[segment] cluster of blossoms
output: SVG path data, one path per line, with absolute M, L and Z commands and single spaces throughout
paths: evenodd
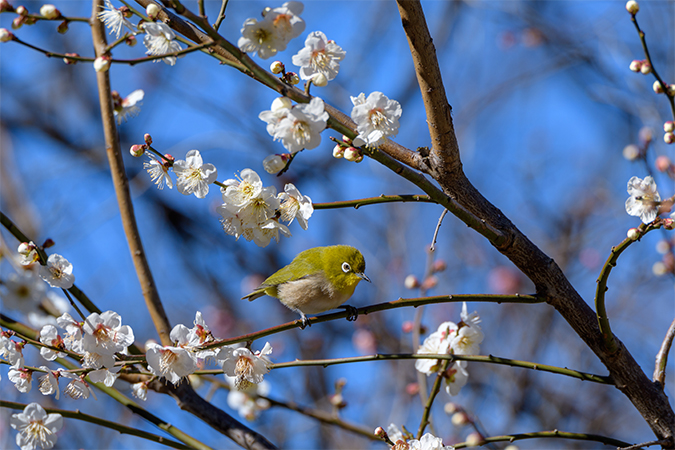
M 419 439 L 414 439 L 409 432 L 403 433 L 395 424 L 391 423 L 387 428 L 386 432 L 379 426 L 375 431 L 375 435 L 392 443 L 393 443 L 392 450 L 454 450 L 454 446 L 444 446 L 441 438 L 437 437 L 430 433 L 426 433 Z
M 418 350 L 416 354 L 443 354 L 466 355 L 477 355 L 480 350 L 480 343 L 484 340 L 484 335 L 479 325 L 480 319 L 476 311 L 468 315 L 466 303 L 463 303 L 460 323 L 446 322 L 442 323 L 435 332 L 428 336 Z M 468 381 L 468 374 L 465 361 L 456 361 L 445 371 L 446 391 L 451 396 L 457 395 L 461 389 Z M 417 359 L 415 366 L 418 371 L 427 375 L 435 373 L 441 369 L 444 360 L 432 359 Z
M 260 58 L 265 59 L 273 56 L 279 51 L 285 50 L 288 43 L 294 38 L 299 36 L 305 30 L 305 21 L 299 17 L 305 7 L 301 2 L 290 1 L 277 8 L 265 8 L 262 13 L 263 20 L 258 20 L 254 18 L 250 18 L 245 21 L 241 30 L 242 36 L 238 41 L 238 46 L 241 51 L 248 53 L 257 53 Z
M 321 132 L 326 128 L 326 124 L 329 117 L 328 113 L 324 111 L 324 101 L 316 96 L 309 103 L 293 105 L 290 99 L 286 97 L 279 97 L 272 102 L 271 110 L 261 112 L 258 117 L 267 124 L 267 132 L 276 140 L 280 140 L 285 147 L 292 155 L 304 149 L 314 149 L 321 143 Z
M 278 242 L 280 233 L 288 238 L 291 234 L 287 226 L 279 221 L 291 223 L 296 217 L 301 227 L 306 230 L 308 226 L 307 221 L 313 213 L 313 206 L 310 198 L 302 195 L 292 183 L 285 184 L 284 192 L 278 194 L 273 186 L 264 187 L 258 174 L 250 169 L 243 169 L 237 179 L 229 179 L 224 182 L 225 188 L 221 188 L 224 203 L 216 209 L 222 217 L 221 222 L 224 232 L 237 238 L 242 236 L 248 241 L 253 240 L 259 247 L 265 247 L 274 239 Z

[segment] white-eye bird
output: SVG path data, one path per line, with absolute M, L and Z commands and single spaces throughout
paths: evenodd
M 277 298 L 282 304 L 301 315 L 302 319 L 302 328 L 310 324 L 306 314 L 315 314 L 341 307 L 349 312 L 348 320 L 356 320 L 356 309 L 348 305 L 343 305 L 353 294 L 356 287 L 361 280 L 371 281 L 365 274 L 365 261 L 363 256 L 356 248 L 345 245 L 330 246 L 311 248 L 300 253 L 286 266 L 282 268 L 269 277 L 255 290 L 242 298 L 251 301 L 265 295 Z

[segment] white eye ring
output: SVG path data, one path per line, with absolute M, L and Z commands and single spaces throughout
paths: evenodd
M 343 262 L 342 266 L 341 267 L 343 271 L 343 272 L 347 273 L 351 271 L 351 267 L 348 262 Z

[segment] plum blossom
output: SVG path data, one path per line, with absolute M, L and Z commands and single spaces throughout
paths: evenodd
M 399 120 L 402 113 L 402 109 L 399 103 L 395 100 L 391 100 L 381 92 L 375 91 L 366 98 L 363 92 L 357 97 L 350 97 L 354 106 L 351 113 L 351 117 L 357 125 L 358 136 L 354 139 L 353 144 L 357 147 L 365 144 L 371 147 L 377 147 L 383 143 L 387 137 L 391 137 L 396 136 L 399 126 Z
M 124 17 L 124 13 L 119 9 L 115 8 L 109 0 L 105 0 L 104 10 L 97 14 L 97 18 L 105 24 L 107 28 L 109 28 L 111 34 L 115 34 L 117 39 L 119 39 L 121 31 L 125 27 L 133 31 L 134 27 L 130 21 Z
M 71 351 L 78 353 L 84 353 L 83 344 L 82 324 L 74 320 L 68 313 L 65 313 L 57 319 L 57 326 L 67 331 L 66 332 L 63 340 L 66 348 Z
M 5 290 L 2 297 L 4 308 L 17 310 L 28 313 L 37 309 L 45 295 L 47 289 L 45 284 L 35 271 L 27 270 L 20 273 L 10 273 L 4 281 L 4 286 Z
M 53 254 L 49 256 L 46 266 L 40 266 L 40 275 L 50 286 L 59 288 L 68 289 L 73 286 L 75 277 L 72 274 L 73 266 L 67 259 L 58 254 Z
M 267 59 L 273 56 L 279 51 L 285 50 L 288 43 L 292 39 L 298 36 L 304 31 L 305 23 L 299 16 L 304 8 L 301 2 L 292 1 L 285 3 L 280 7 L 263 11 L 264 19 L 259 21 L 254 18 L 250 18 L 245 21 L 241 30 L 242 35 L 239 39 L 237 44 L 240 50 L 247 53 L 257 53 L 260 58 Z
M 137 398 L 141 400 L 146 401 L 147 399 L 147 393 L 148 387 L 146 382 L 138 382 L 140 383 L 135 383 L 131 385 L 132 391 L 132 395 Z
M 162 346 L 156 343 L 149 343 L 146 347 L 146 358 L 150 371 L 159 377 L 163 377 L 175 385 L 179 384 L 183 378 L 193 373 L 197 368 L 197 364 L 196 357 L 192 350 L 195 344 L 194 340 L 190 340 L 193 336 L 190 335 L 190 330 L 182 324 L 178 324 L 171 330 L 170 337 L 175 346 Z
M 59 414 L 49 414 L 37 403 L 30 403 L 24 409 L 22 413 L 14 414 L 10 417 L 10 423 L 11 427 L 17 430 L 16 443 L 22 450 L 36 450 L 38 447 L 44 449 L 51 449 L 55 444 L 57 440 L 56 433 L 63 427 L 63 417 Z
M 326 124 L 329 117 L 328 113 L 324 109 L 324 103 L 322 99 L 314 97 L 308 104 L 298 104 L 289 109 L 285 110 L 285 115 L 272 128 L 273 133 L 270 130 L 270 122 L 268 122 L 268 131 L 274 138 L 274 140 L 281 140 L 285 148 L 292 154 L 304 149 L 312 149 L 317 147 L 321 141 L 321 132 L 326 128 Z
M 140 107 L 144 96 L 144 91 L 140 89 L 134 91 L 125 98 L 121 98 L 117 91 L 113 91 L 112 95 L 114 107 L 114 113 L 118 126 L 125 122 L 130 118 L 138 115 L 140 111 Z
M 338 73 L 340 66 L 339 61 L 344 59 L 346 52 L 332 40 L 328 40 L 323 32 L 319 31 L 315 31 L 308 35 L 305 42 L 305 47 L 292 57 L 293 64 L 300 67 L 299 74 L 301 79 L 306 80 L 312 79 L 318 74 L 323 74 L 327 81 L 333 80 Z
M 634 176 L 628 181 L 627 190 L 630 196 L 625 203 L 625 207 L 628 214 L 632 216 L 639 216 L 643 223 L 648 224 L 655 220 L 658 214 L 661 199 L 654 179 L 650 176 L 645 177 L 644 180 Z
M 32 372 L 30 369 L 26 369 L 22 367 L 16 367 L 12 366 L 8 372 L 8 379 L 13 382 L 17 390 L 22 393 L 27 393 L 31 391 L 32 385 Z
M 442 439 L 435 436 L 430 433 L 425 433 L 419 440 L 413 439 L 408 441 L 409 450 L 454 450 L 454 446 L 443 446 Z
M 62 377 L 67 378 L 71 380 L 64 390 L 64 393 L 75 400 L 82 398 L 87 399 L 92 395 L 96 400 L 96 396 L 93 390 L 90 386 L 84 379 L 84 378 L 63 370 L 58 371 Z
M 204 164 L 201 156 L 199 150 L 190 150 L 186 156 L 186 160 L 177 160 L 173 165 L 173 170 L 177 177 L 177 188 L 179 192 L 185 195 L 189 195 L 194 193 L 197 198 L 203 198 L 209 193 L 209 184 L 213 183 L 217 177 L 217 170 L 214 165 L 209 163 Z
M 162 190 L 165 184 L 171 190 L 173 187 L 173 182 L 168 171 L 171 166 L 168 160 L 161 161 L 155 156 L 149 153 L 150 161 L 144 162 L 143 166 L 150 176 L 152 181 L 157 185 L 158 189 Z
M 450 344 L 457 331 L 457 324 L 448 321 L 441 324 L 438 329 L 426 338 L 418 350 L 416 354 L 448 354 L 450 350 Z M 428 375 L 438 371 L 441 367 L 442 360 L 434 359 L 417 359 L 415 366 L 418 371 Z
M 29 265 L 34 263 L 39 260 L 39 256 L 36 244 L 32 241 L 28 242 L 24 242 L 20 244 L 17 250 L 20 256 L 20 263 L 23 265 Z
M 41 330 L 39 340 L 44 344 L 53 347 L 65 349 L 65 345 L 55 326 L 50 324 L 47 324 Z M 46 361 L 52 361 L 58 358 L 66 357 L 66 354 L 62 352 L 58 352 L 46 347 L 40 347 L 40 354 Z
M 59 398 L 59 393 L 58 378 L 61 374 L 57 371 L 52 371 L 45 366 L 40 366 L 40 369 L 46 373 L 38 378 L 39 388 L 40 392 L 44 395 L 50 395 L 55 394 L 55 399 L 58 400 Z
M 156 56 L 177 52 L 183 49 L 181 45 L 174 40 L 176 36 L 169 26 L 161 22 L 152 23 L 146 22 L 141 26 L 146 33 L 143 42 L 147 49 L 146 54 Z M 161 59 L 167 64 L 172 66 L 176 64 L 177 56 L 167 56 Z M 154 62 L 160 61 L 156 59 Z
M 464 361 L 457 361 L 445 372 L 444 377 L 446 382 L 445 389 L 450 396 L 454 396 L 458 394 L 463 386 L 468 382 L 468 377 L 469 375 L 465 368 L 467 363 Z
M 269 409 L 271 405 L 269 401 L 259 396 L 267 396 L 270 390 L 270 384 L 265 380 L 258 384 L 250 384 L 245 390 L 236 390 L 236 378 L 225 375 L 225 377 L 232 388 L 228 393 L 227 402 L 229 407 L 237 411 L 241 417 L 249 421 L 253 421 L 257 418 L 262 410 Z
M 222 360 L 222 366 L 224 374 L 236 378 L 234 383 L 237 390 L 246 390 L 252 384 L 260 384 L 263 380 L 263 376 L 269 372 L 271 363 L 268 357 L 272 352 L 272 348 L 270 344 L 266 343 L 262 350 L 254 353 L 246 348 L 239 348 L 223 347 L 221 351 L 218 355 L 218 359 Z
M 310 218 L 313 212 L 313 205 L 310 197 L 302 195 L 296 187 L 292 183 L 287 183 L 284 188 L 285 192 L 279 194 L 278 197 L 282 202 L 280 207 L 281 213 L 281 220 L 290 223 L 297 217 L 299 225 L 305 230 L 307 230 L 308 226 L 307 220 Z

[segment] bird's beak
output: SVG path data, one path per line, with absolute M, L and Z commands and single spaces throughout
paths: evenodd
M 357 276 L 362 279 L 368 282 L 372 282 L 371 281 L 365 273 L 356 273 Z

